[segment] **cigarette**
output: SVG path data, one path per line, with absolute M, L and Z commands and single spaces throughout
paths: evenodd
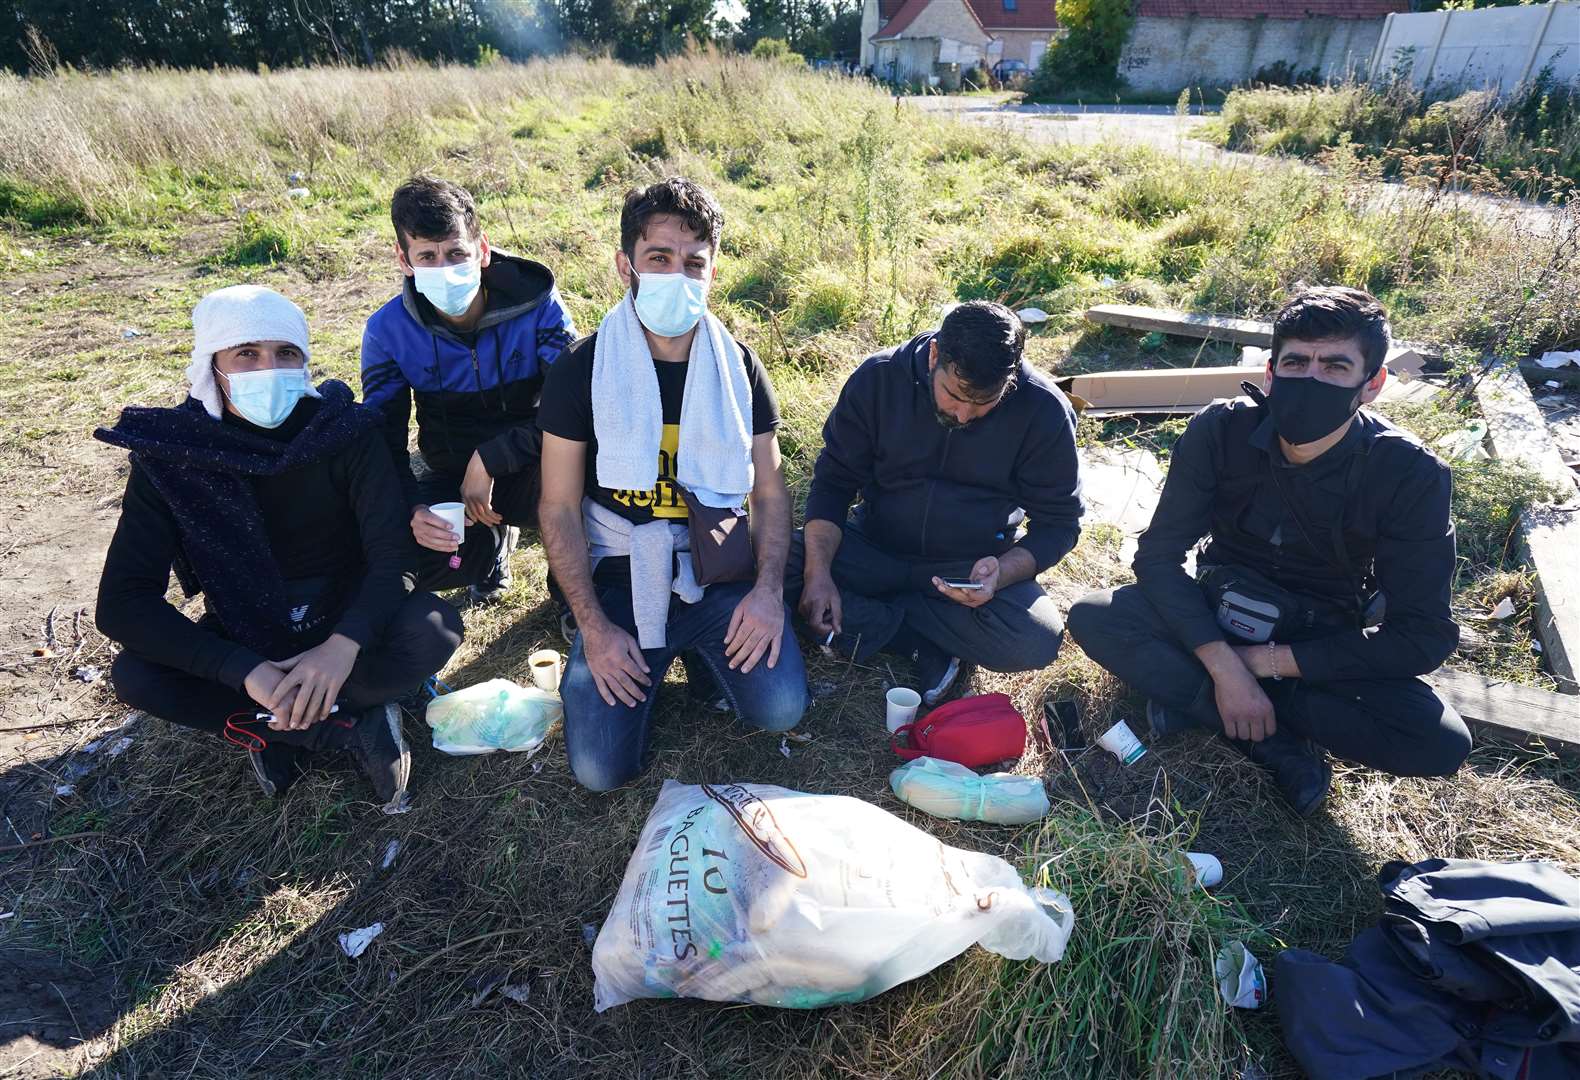
M 823 643 L 825 647 L 830 646 L 835 636 L 836 632 L 831 629 L 828 634 Z
M 265 720 L 273 722 L 278 719 L 274 713 L 266 712 L 259 712 L 255 714 L 255 720 Z M 329 712 L 332 714 L 338 712 L 338 703 L 331 706 Z

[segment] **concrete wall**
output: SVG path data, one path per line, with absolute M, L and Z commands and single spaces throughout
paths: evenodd
M 1035 67 L 1031 54 L 1035 43 L 1045 48 L 1052 35 L 1046 31 L 1000 30 L 995 32 L 995 40 L 1003 42 L 1001 51 L 993 52 L 987 59 L 991 63 L 1001 59 L 1017 59 L 1028 63 Z M 1039 48 L 1038 59 L 1042 55 Z
M 1384 21 L 1325 18 L 1275 19 L 1267 18 L 1245 19 L 1138 17 L 1121 57 L 1118 71 L 1134 90 L 1173 93 L 1187 86 L 1240 84 L 1282 61 L 1299 74 L 1315 69 L 1321 79 L 1340 79 L 1353 72 L 1361 78 L 1381 36 Z
M 905 37 L 936 38 L 957 43 L 957 47 L 975 48 L 978 57 L 985 49 L 990 39 L 967 8 L 963 0 L 932 0 L 902 32 Z
M 1580 2 L 1566 1 L 1539 5 L 1389 16 L 1375 54 L 1373 72 L 1379 76 L 1404 68 L 1415 85 L 1475 89 L 1491 86 L 1508 91 L 1551 64 L 1555 78 L 1564 83 L 1580 77 Z
M 871 40 L 872 35 L 878 32 L 878 0 L 864 0 L 860 33 L 860 66 L 864 68 L 875 66 L 876 49 Z
M 881 41 L 876 44 L 874 70 L 876 77 L 906 82 L 914 78 L 925 82 L 933 73 L 939 44 L 937 39 L 929 38 L 923 39 L 903 38 L 896 41 Z

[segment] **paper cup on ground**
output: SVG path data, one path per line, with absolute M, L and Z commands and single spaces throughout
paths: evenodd
M 529 657 L 529 669 L 533 683 L 540 689 L 555 694 L 559 688 L 563 669 L 561 656 L 556 650 L 546 649 L 534 652 Z
M 455 534 L 458 542 L 464 538 L 465 528 L 465 511 L 464 504 L 457 502 L 434 503 L 428 507 L 429 511 L 444 519 Z
M 1223 868 L 1221 862 L 1212 854 L 1189 852 L 1185 856 L 1191 867 L 1195 881 L 1204 888 L 1210 888 L 1219 884 L 1223 878 Z
M 1221 996 L 1231 1006 L 1248 1009 L 1260 1008 L 1266 998 L 1266 980 L 1261 964 L 1242 942 L 1230 941 L 1221 948 L 1216 957 L 1215 972 Z
M 1111 753 L 1123 764 L 1128 766 L 1141 758 L 1147 751 L 1125 722 L 1121 719 L 1100 736 L 1098 741 L 1103 748 Z
M 886 729 L 892 734 L 901 727 L 913 721 L 921 703 L 921 697 L 916 691 L 903 687 L 895 687 L 886 693 Z

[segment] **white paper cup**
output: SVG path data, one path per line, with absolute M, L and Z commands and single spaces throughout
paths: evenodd
M 555 650 L 546 649 L 534 652 L 529 657 L 529 670 L 533 682 L 539 689 L 552 693 L 557 692 L 561 681 L 563 666 L 562 656 Z
M 463 541 L 465 530 L 465 511 L 464 504 L 457 502 L 430 504 L 429 511 L 442 518 L 447 522 L 454 533 L 458 542 Z
M 892 734 L 901 727 L 913 721 L 921 703 L 921 695 L 914 690 L 903 687 L 895 687 L 886 693 L 886 728 Z
M 1122 719 L 1099 737 L 1099 744 L 1111 753 L 1123 764 L 1129 766 L 1146 754 L 1146 749 Z
M 1204 888 L 1210 888 L 1219 884 L 1223 878 L 1223 868 L 1219 859 L 1209 853 L 1187 852 L 1186 857 L 1191 866 L 1196 882 Z

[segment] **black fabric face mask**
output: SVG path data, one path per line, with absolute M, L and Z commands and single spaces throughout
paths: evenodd
M 1359 410 L 1362 387 L 1340 387 L 1321 381 L 1314 377 L 1284 377 L 1275 375 L 1268 400 L 1277 434 L 1289 443 L 1298 445 L 1318 441 L 1341 426 Z

